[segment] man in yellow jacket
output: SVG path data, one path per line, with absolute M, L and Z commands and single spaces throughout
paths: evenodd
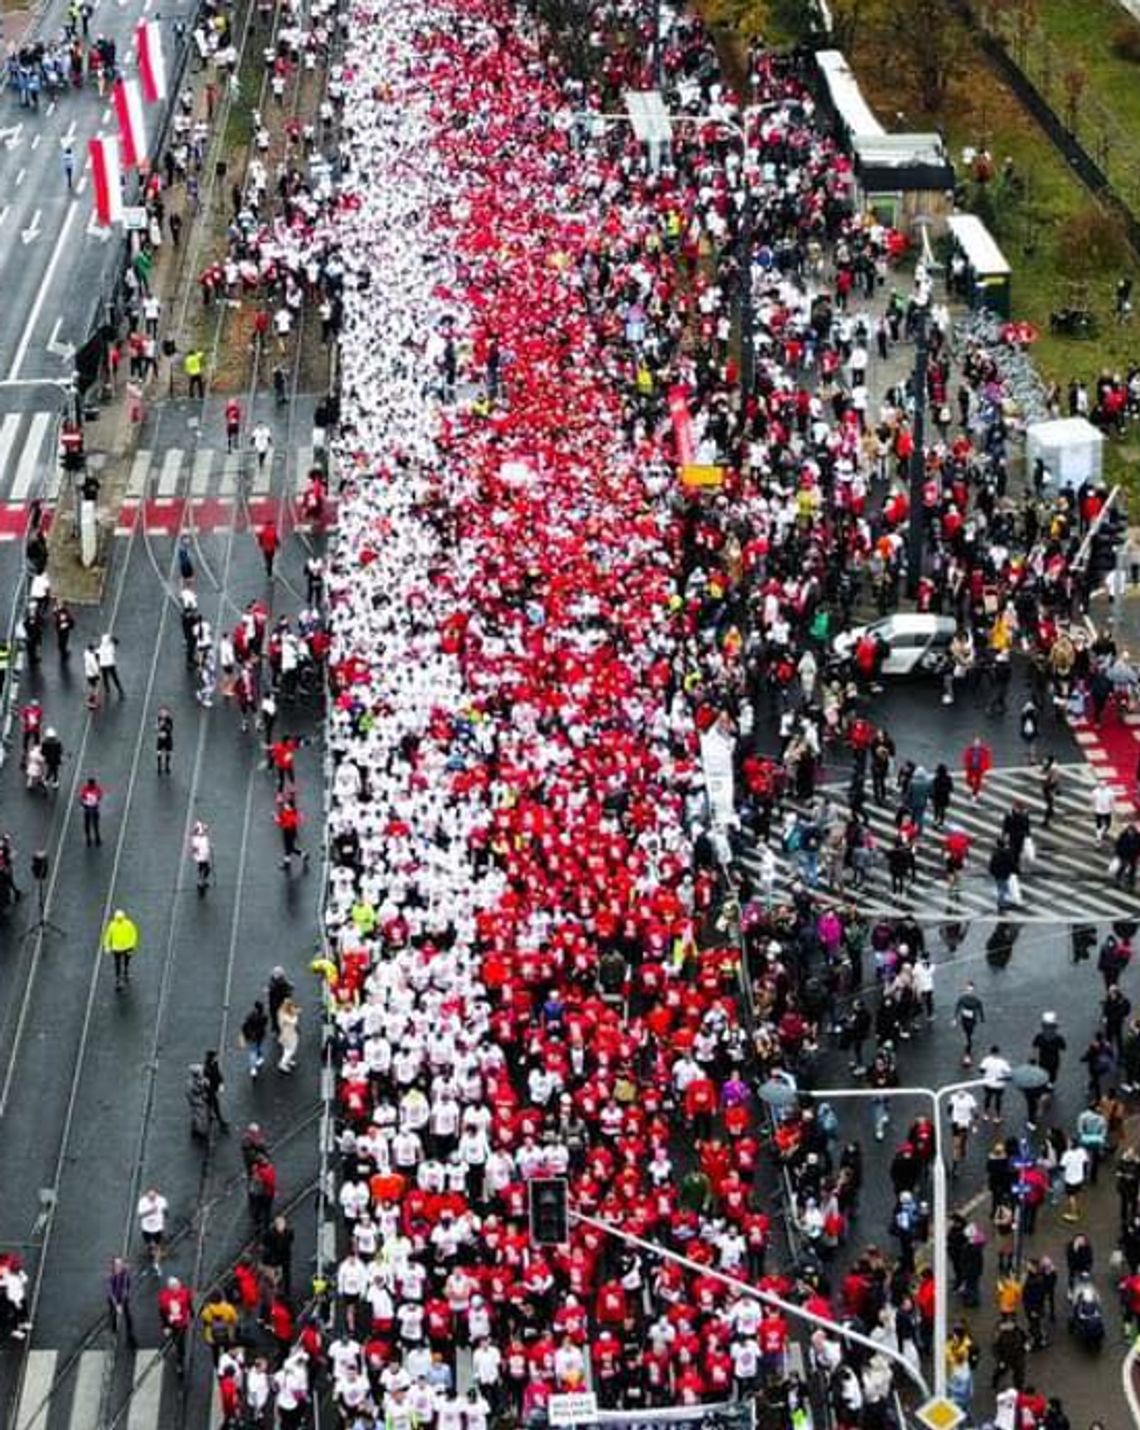
M 103 934 L 103 951 L 113 957 L 114 962 L 116 990 L 121 990 L 130 980 L 130 962 L 139 945 L 139 932 L 137 926 L 122 909 L 115 911 Z

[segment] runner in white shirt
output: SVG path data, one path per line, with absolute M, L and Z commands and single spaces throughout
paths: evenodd
M 473 1386 L 469 1389 L 467 1401 L 464 1408 L 465 1414 L 466 1430 L 488 1430 L 490 1406 L 478 1388 Z
M 1090 1165 L 1090 1159 L 1088 1151 L 1078 1143 L 1072 1142 L 1061 1156 L 1059 1162 L 1064 1184 L 1066 1208 L 1061 1218 L 1069 1223 L 1078 1220 L 1080 1213 L 1080 1194 L 1085 1183 Z
M 967 1089 L 961 1089 L 951 1095 L 948 1101 L 948 1114 L 951 1127 L 952 1147 L 951 1163 L 952 1169 L 956 1169 L 965 1160 L 969 1135 L 976 1121 L 978 1112 L 978 1103 L 976 1097 Z
M 154 1187 L 150 1187 L 141 1196 L 137 1205 L 137 1213 L 140 1229 L 149 1259 L 157 1266 L 162 1259 L 168 1203 L 167 1199 Z
M 436 1413 L 435 1430 L 464 1430 L 464 1412 L 466 1402 L 456 1395 L 442 1395 L 437 1398 L 436 1405 Z
M 998 1046 L 994 1044 L 986 1056 L 978 1063 L 983 1082 L 983 1119 L 997 1123 L 1002 1121 L 1002 1104 L 1005 1088 L 1010 1078 L 1012 1070 L 1009 1063 L 1001 1054 Z

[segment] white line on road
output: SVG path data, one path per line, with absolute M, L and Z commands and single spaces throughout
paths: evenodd
M 8 376 L 10 381 L 18 376 L 40 316 L 57 267 L 65 251 L 71 226 L 80 209 L 74 204 L 67 209 L 54 250 L 49 261 L 14 357 Z
M 27 171 L 25 167 L 19 170 L 15 180 L 15 185 L 20 186 L 26 176 Z
M 101 123 L 108 123 L 112 114 L 112 108 L 109 104 L 103 111 Z
M 162 498 L 172 498 L 177 494 L 178 484 L 184 454 L 180 448 L 174 448 L 167 451 L 164 457 L 157 487 L 157 497 Z
M 77 182 L 75 191 L 77 195 L 83 193 L 86 189 L 88 180 L 85 173 Z
M 38 146 L 42 137 L 41 133 L 36 133 L 32 139 L 30 147 L 34 151 Z
M 62 147 L 67 147 L 73 145 L 76 132 L 76 121 L 72 119 L 60 140 Z
M 210 477 L 213 463 L 214 453 L 209 449 L 200 448 L 195 452 L 191 480 L 191 497 L 203 497 L 208 494 Z
M 108 1352 L 87 1350 L 80 1353 L 70 1419 L 71 1424 L 93 1425 L 98 1423 L 102 1395 L 103 1381 Z
M 10 205 L 4 205 L 3 209 L 0 212 L 0 227 L 4 223 L 10 211 Z
M 135 1374 L 128 1408 L 127 1430 L 150 1430 L 159 1424 L 162 1394 L 163 1360 L 161 1351 L 154 1350 L 139 1351 L 135 1364 Z
M 270 454 L 264 462 L 256 465 L 251 485 L 251 495 L 257 497 L 264 496 L 270 492 L 272 479 L 272 458 Z
M 51 416 L 48 412 L 35 412 L 29 427 L 28 436 L 23 446 L 10 493 L 10 500 L 14 502 L 25 502 L 32 493 L 40 457 L 40 450 Z
M 53 113 L 57 105 L 57 101 L 53 99 L 48 106 L 45 112 L 45 117 L 50 117 Z
M 141 499 L 145 493 L 146 478 L 151 458 L 151 453 L 149 449 L 139 449 L 135 455 L 128 484 L 126 495 L 128 499 Z
M 21 422 L 21 413 L 8 413 L 0 426 L 0 484 L 2 484 L 11 455 L 16 436 Z
M 35 209 L 30 225 L 21 231 L 21 239 L 24 244 L 28 244 L 38 237 L 43 230 L 40 226 L 40 221 L 42 214 L 41 209 Z
M 59 1352 L 55 1350 L 33 1350 L 28 1354 L 16 1419 L 16 1430 L 28 1430 L 37 1423 L 44 1423 L 40 1418 L 45 1403 L 50 1396 Z

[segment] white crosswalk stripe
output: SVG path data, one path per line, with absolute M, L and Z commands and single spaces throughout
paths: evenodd
M 237 453 L 227 453 L 223 455 L 218 495 L 224 499 L 232 499 L 236 497 L 238 480 L 241 468 L 241 456 Z
M 250 498 L 264 498 L 273 492 L 275 470 L 272 453 L 260 470 L 252 453 L 228 452 L 202 447 L 192 451 L 173 446 L 160 453 L 148 448 L 139 448 L 133 458 L 125 497 L 130 501 L 157 498 L 163 500 L 178 498 L 237 500 L 243 479 Z M 300 477 L 296 477 L 297 485 L 300 490 Z M 4 435 L 0 428 L 0 443 Z
M 269 494 L 271 488 L 273 468 L 273 455 L 271 451 L 263 463 L 258 464 L 256 456 L 251 457 L 251 463 L 253 471 L 250 489 L 252 497 L 263 497 Z
M 0 424 L 0 495 L 7 492 L 7 473 L 15 445 L 23 420 L 23 413 L 7 413 Z
M 41 1430 L 46 1422 L 59 1355 L 57 1350 L 46 1349 L 29 1351 L 15 1421 L 15 1430 Z
M 154 1430 L 160 1423 L 161 1406 L 164 1375 L 161 1352 L 154 1350 L 142 1350 L 137 1353 L 127 1420 L 127 1430 Z
M 173 448 L 164 453 L 155 495 L 160 499 L 174 498 L 178 492 L 184 453 L 181 448 Z
M 943 917 L 996 916 L 996 898 L 988 863 L 1003 820 L 1016 798 L 1023 802 L 1030 817 L 1037 857 L 1033 865 L 1024 864 L 1020 880 L 1023 903 L 1008 915 L 1017 921 L 1103 921 L 1140 915 L 1140 900 L 1135 893 L 1117 888 L 1108 873 L 1112 842 L 1096 843 L 1090 798 L 1096 772 L 1087 765 L 1064 766 L 1054 821 L 1042 829 L 1044 809 L 1037 771 L 1027 768 L 993 770 L 987 775 L 979 801 L 973 804 L 958 774 L 945 829 L 934 830 L 928 804 L 924 832 L 917 846 L 917 879 L 901 900 L 893 897 L 884 858 L 895 837 L 894 804 L 878 807 L 869 798 L 866 811 L 878 855 L 868 881 L 859 889 L 848 886 L 844 895 L 870 914 L 895 914 L 904 909 Z M 972 844 L 957 896 L 950 901 L 942 862 L 944 833 L 955 826 L 967 832 Z M 778 887 L 800 874 L 795 857 L 779 847 L 779 821 L 774 819 L 771 846 L 776 857 Z M 845 783 L 824 789 L 846 814 Z M 754 873 L 756 858 L 750 851 L 742 860 Z M 841 893 L 820 882 L 821 893 Z
M 37 412 L 32 415 L 25 431 L 11 487 L 6 498 L 14 502 L 23 502 L 38 495 L 46 495 L 48 466 L 54 467 L 56 463 L 54 451 L 44 450 L 45 438 L 53 421 L 53 415 L 48 412 Z M 44 479 L 41 483 L 38 479 L 42 471 Z
M 297 449 L 295 470 L 294 495 L 298 497 L 302 496 L 307 489 L 309 472 L 313 465 L 314 450 L 312 446 L 303 446 Z
M 152 455 L 151 450 L 143 448 L 137 451 L 133 459 L 126 494 L 128 500 L 140 500 L 146 495 L 146 483 Z
M 104 1378 L 110 1366 L 111 1358 L 107 1351 L 91 1350 L 80 1354 L 73 1395 L 70 1425 L 98 1425 L 104 1389 Z
M 231 453 L 204 446 L 191 450 L 178 446 L 159 451 L 146 447 L 138 448 L 132 458 L 124 499 L 135 503 L 149 499 L 171 500 L 176 498 L 237 500 L 243 487 L 251 499 L 266 499 L 277 489 L 292 501 L 305 491 L 314 449 L 306 445 L 284 454 L 283 461 L 272 451 L 261 469 L 252 451 Z M 39 487 L 33 485 L 44 436 L 52 419 L 49 413 L 40 413 L 27 425 L 26 414 L 8 414 L 0 423 L 0 476 L 19 450 L 13 500 L 24 500 L 30 495 L 53 496 L 58 489 L 58 463 L 52 461 L 50 478 Z M 21 446 L 18 440 L 23 425 L 30 434 Z M 277 473 L 282 472 L 283 485 L 277 481 Z
M 161 1430 L 174 1423 L 184 1388 L 170 1356 L 157 1349 L 141 1349 L 130 1353 L 121 1342 L 117 1352 L 109 1348 L 84 1350 L 77 1355 L 63 1355 L 55 1349 L 32 1349 L 28 1354 L 26 1373 L 12 1430 L 91 1430 L 112 1420 L 122 1430 Z M 211 1383 L 210 1430 L 222 1425 L 218 1398 Z
M 213 467 L 215 453 L 209 449 L 198 449 L 194 455 L 194 461 L 190 487 L 191 497 L 204 497 L 209 494 L 211 472 Z

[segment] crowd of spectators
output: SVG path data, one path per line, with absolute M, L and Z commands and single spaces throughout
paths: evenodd
M 341 425 L 332 447 L 340 526 L 328 563 L 331 794 L 327 988 L 337 1076 L 339 1206 L 332 1389 L 345 1424 L 477 1430 L 504 1414 L 526 1421 L 556 1393 L 592 1386 L 604 1406 L 708 1405 L 764 1391 L 794 1424 L 806 1413 L 785 1313 L 730 1284 L 737 1277 L 820 1318 L 809 1359 L 827 1379 L 839 1424 L 878 1427 L 889 1421 L 896 1370 L 928 1343 L 932 1299 L 919 1175 L 900 1185 L 895 1251 L 868 1250 L 840 1287 L 826 1267 L 858 1206 L 863 1154 L 803 1106 L 769 1130 L 756 1087 L 776 1079 L 809 1086 L 814 1052 L 835 1025 L 835 999 L 878 979 L 887 991 L 854 1041 L 878 1046 L 866 1073 L 873 1087 L 896 1080 L 895 1051 L 925 1007 L 919 925 L 823 909 L 806 886 L 743 892 L 738 928 L 725 870 L 730 851 L 708 827 L 701 741 L 718 735 L 745 754 L 782 715 L 802 794 L 811 796 L 821 728 L 847 738 L 877 667 L 826 670 L 828 640 L 868 597 L 891 610 L 905 584 L 913 394 L 900 384 L 872 405 L 867 365 L 928 323 L 935 425 L 927 472 L 921 605 L 956 614 L 979 660 L 1002 662 L 1015 642 L 1047 661 L 1087 586 L 1068 559 L 1101 498 L 1095 491 L 1008 493 L 1009 410 L 984 350 L 968 353 L 952 390 L 951 326 L 920 263 L 912 292 L 893 272 L 898 237 L 851 210 L 848 161 L 821 124 L 797 63 L 756 51 L 743 95 L 724 83 L 706 32 L 684 12 L 667 28 L 664 89 L 678 122 L 668 160 L 655 170 L 625 124 L 607 122 L 624 86 L 644 87 L 649 15 L 617 3 L 598 13 L 591 75 L 562 62 L 534 11 L 489 0 L 452 0 L 427 14 L 398 0 L 361 0 L 346 31 L 343 178 L 332 219 L 343 277 Z M 527 1232 L 527 1182 L 565 1176 L 577 1212 L 565 1247 L 535 1247 Z M 772 1255 L 772 1172 L 792 1177 L 794 1220 L 809 1252 L 789 1268 Z M 751 284 L 753 374 L 743 391 L 736 336 L 742 285 Z M 744 823 L 764 804 L 756 785 L 788 771 L 743 760 Z M 685 456 L 718 485 L 690 491 L 677 480 Z M 863 1330 L 865 1345 L 826 1329 L 843 1319 Z M 685 1258 L 652 1255 L 623 1231 Z

